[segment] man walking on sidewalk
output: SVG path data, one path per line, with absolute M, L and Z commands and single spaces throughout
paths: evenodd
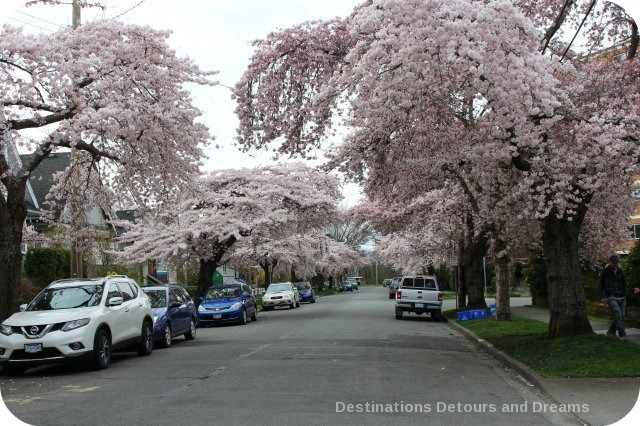
M 610 326 L 607 333 L 608 336 L 615 336 L 617 330 L 619 337 L 625 337 L 626 333 L 624 327 L 623 319 L 625 315 L 626 301 L 626 282 L 622 270 L 618 267 L 619 261 L 619 257 L 614 255 L 609 258 L 609 262 L 602 272 L 600 278 L 600 287 L 602 295 L 602 301 L 607 303 L 613 318 L 613 322 Z

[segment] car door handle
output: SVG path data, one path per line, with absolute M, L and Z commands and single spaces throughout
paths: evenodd
M 125 312 L 129 312 L 130 310 L 131 309 L 127 308 L 126 307 Z

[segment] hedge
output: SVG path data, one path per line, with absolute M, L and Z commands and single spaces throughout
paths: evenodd
M 59 279 L 70 278 L 70 250 L 59 248 L 30 248 L 26 254 L 24 262 L 24 268 L 25 272 L 36 288 L 42 289 L 53 281 Z

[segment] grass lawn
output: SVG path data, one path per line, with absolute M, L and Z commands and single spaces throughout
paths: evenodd
M 640 344 L 602 335 L 594 334 L 550 339 L 546 338 L 547 324 L 542 322 L 513 315 L 512 322 L 487 319 L 457 322 L 477 336 L 484 339 L 513 358 L 523 363 L 544 377 L 556 378 L 605 377 L 635 377 L 640 375 Z M 455 318 L 455 312 L 448 311 L 446 316 Z

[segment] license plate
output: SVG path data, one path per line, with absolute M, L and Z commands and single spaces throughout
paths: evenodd
M 42 351 L 42 344 L 40 343 L 36 343 L 38 344 L 26 344 L 24 345 L 24 349 L 26 353 L 38 353 Z
M 417 308 L 423 308 L 423 304 L 421 303 L 416 303 L 415 306 Z
M 211 316 L 213 317 L 211 318 L 215 319 L 219 319 L 221 318 L 221 314 L 215 314 Z

